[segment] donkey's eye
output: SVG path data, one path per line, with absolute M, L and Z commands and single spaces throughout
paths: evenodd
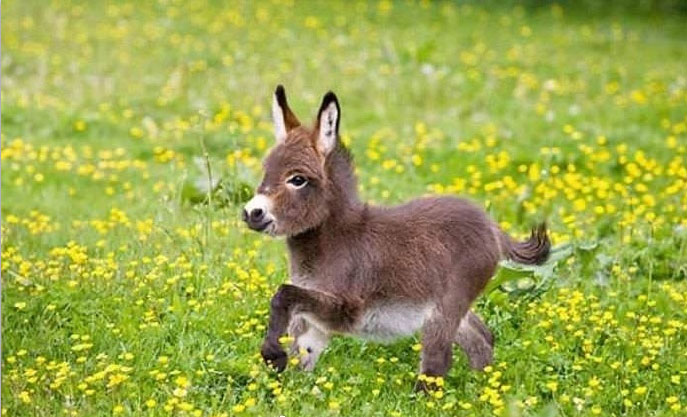
M 301 188 L 307 184 L 307 180 L 304 176 L 298 175 L 294 175 L 287 180 L 287 183 L 296 188 Z

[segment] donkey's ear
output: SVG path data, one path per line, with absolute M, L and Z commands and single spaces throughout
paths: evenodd
M 284 141 L 289 131 L 296 127 L 300 126 L 300 122 L 290 109 L 288 105 L 284 88 L 282 85 L 277 85 L 273 98 L 272 111 L 276 140 L 280 143 Z
M 324 96 L 318 114 L 317 122 L 318 128 L 317 148 L 325 156 L 329 154 L 336 146 L 338 138 L 339 124 L 341 113 L 337 97 L 333 92 L 329 91 Z

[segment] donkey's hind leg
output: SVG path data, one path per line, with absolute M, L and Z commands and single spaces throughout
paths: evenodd
M 290 355 L 299 359 L 299 365 L 301 369 L 308 371 L 312 371 L 320 355 L 329 343 L 330 336 L 315 326 L 299 315 L 295 315 L 291 321 L 288 330 L 288 334 L 295 339 L 290 349 Z
M 422 331 L 422 349 L 420 369 L 421 378 L 416 382 L 415 391 L 429 391 L 434 389 L 438 386 L 424 377 L 444 377 L 449 370 L 452 364 L 452 351 L 454 340 L 461 317 L 465 314 L 466 309 L 459 311 L 439 305 L 435 310 L 432 316 L 424 323 Z M 444 305 L 449 304 L 456 304 L 447 302 L 444 299 Z M 463 305 L 467 306 L 467 303 L 458 303 Z
M 492 363 L 493 357 L 493 336 L 482 320 L 473 311 L 468 311 L 463 319 L 462 319 L 455 336 L 455 342 L 459 344 L 468 357 L 471 368 L 478 370 L 482 370 L 488 365 Z

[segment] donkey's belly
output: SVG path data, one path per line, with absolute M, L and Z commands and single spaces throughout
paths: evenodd
M 412 335 L 421 328 L 424 323 L 431 315 L 434 308 L 433 304 L 429 303 L 423 304 L 399 303 L 381 303 L 370 308 L 364 313 L 355 329 L 352 333 L 363 338 L 380 342 L 390 342 L 396 339 Z

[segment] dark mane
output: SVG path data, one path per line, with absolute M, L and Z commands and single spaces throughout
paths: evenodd
M 342 207 L 352 209 L 359 208 L 362 204 L 359 199 L 357 187 L 357 180 L 354 170 L 354 160 L 352 155 L 346 146 L 339 142 L 337 146 L 327 158 L 325 162 L 325 168 L 332 187 L 332 193 L 335 198 L 335 203 Z

